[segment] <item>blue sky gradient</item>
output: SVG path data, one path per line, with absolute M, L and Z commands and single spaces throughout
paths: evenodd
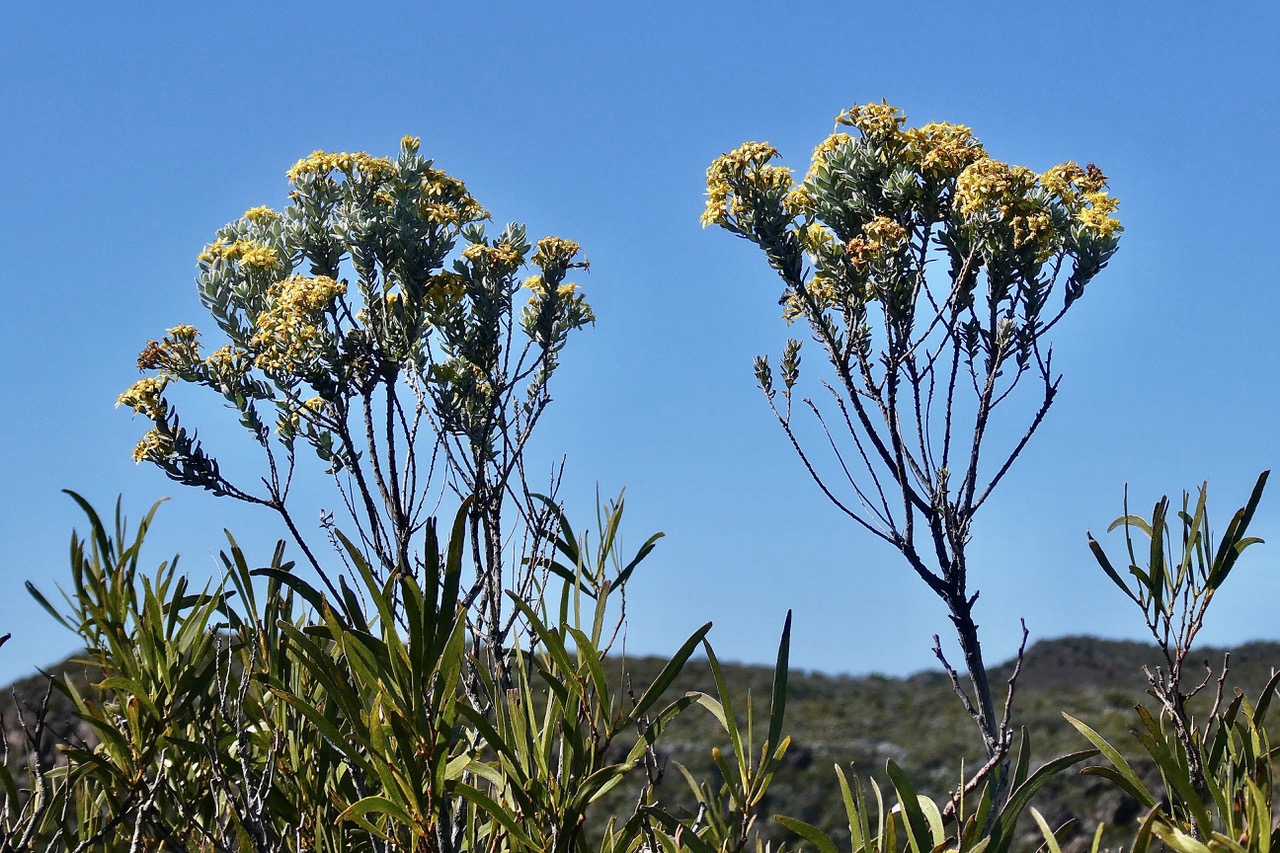
M 15 637 L 0 653 L 0 682 L 56 660 L 76 645 L 22 590 L 28 578 L 47 590 L 68 579 L 67 539 L 79 513 L 60 489 L 76 489 L 105 511 L 120 493 L 132 518 L 166 494 L 150 552 L 155 562 L 177 551 L 192 575 L 211 577 L 224 526 L 264 561 L 279 532 L 271 516 L 179 487 L 128 457 L 144 426 L 113 406 L 144 343 L 180 321 L 203 325 L 194 283 L 195 257 L 220 226 L 256 204 L 284 205 L 287 167 L 316 148 L 393 155 L 403 134 L 416 134 L 440 167 L 463 179 L 498 222 L 578 240 L 593 264 L 582 283 L 600 321 L 570 344 L 533 457 L 542 466 L 569 455 L 563 495 L 571 518 L 592 518 L 594 495 L 627 490 L 626 540 L 635 547 L 657 529 L 667 534 L 633 585 L 627 647 L 633 653 L 669 652 L 706 619 L 721 659 L 769 661 L 787 608 L 795 609 L 793 663 L 807 670 L 904 673 L 932 666 L 931 634 L 947 635 L 946 614 L 891 550 L 845 521 L 810 483 L 753 384 L 752 356 L 778 352 L 789 333 L 775 303 L 781 287 L 753 246 L 698 224 L 708 163 L 745 140 L 769 140 L 799 172 L 842 108 L 885 97 L 918 124 L 937 119 L 970 125 L 993 156 L 1041 170 L 1064 160 L 1096 161 L 1110 177 L 1126 230 L 1118 255 L 1054 334 L 1055 363 L 1066 376 L 1049 420 L 976 522 L 970 560 L 989 660 L 1012 655 L 1023 615 L 1034 639 L 1077 633 L 1139 638 L 1141 623 L 1093 564 L 1083 538 L 1118 516 L 1126 481 L 1136 508 L 1208 479 L 1219 530 L 1260 471 L 1277 463 L 1277 260 L 1280 256 L 1276 40 L 1280 14 L 1272 4 L 807 3 L 257 4 L 227 2 L 194 11 L 180 4 L 19 4 L 7 10 L 0 45 L 2 291 L 0 385 L 9 410 L 0 429 L 0 630 Z M 1277 637 L 1277 546 L 1252 549 L 1211 613 L 1205 643 Z M 252 471 L 252 456 L 233 431 L 222 451 L 213 426 L 206 433 L 228 465 Z M 1256 529 L 1273 540 L 1280 525 L 1280 493 L 1265 497 Z

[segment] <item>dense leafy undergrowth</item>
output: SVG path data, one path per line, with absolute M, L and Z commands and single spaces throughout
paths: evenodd
M 971 765 L 981 758 L 968 718 L 942 672 L 924 672 L 903 678 L 874 675 L 858 677 L 793 670 L 788 681 L 787 727 L 793 742 L 762 806 L 766 815 L 785 814 L 812 823 L 840 842 L 849 838 L 844 812 L 832 772 L 833 764 L 886 786 L 885 761 L 891 758 L 908 772 L 923 793 L 942 799 L 958 784 L 961 756 Z M 1088 746 L 1080 734 L 1063 719 L 1062 711 L 1084 720 L 1114 744 L 1136 746 L 1134 705 L 1148 700 L 1142 667 L 1158 663 L 1158 652 L 1153 645 L 1085 637 L 1039 641 L 1027 649 L 1019 681 L 1020 720 L 1029 732 L 1035 764 Z M 1103 779 L 1067 772 L 1050 781 L 1035 804 L 1053 826 L 1067 826 L 1060 838 L 1087 841 L 1100 821 L 1107 824 L 1105 839 L 1113 848 L 1128 843 L 1145 811 L 1137 801 Z M 679 717 L 663 738 L 660 757 L 668 761 L 663 796 L 693 809 L 692 797 L 682 795 L 688 784 L 675 765 L 682 765 L 696 778 L 715 778 L 712 747 L 724 747 L 724 734 L 709 717 L 689 714 Z M 47 690 L 47 677 L 37 674 L 12 683 L 0 693 L 0 717 L 15 771 L 25 747 L 16 708 L 35 709 Z M 1228 689 L 1240 688 L 1252 695 L 1266 683 L 1280 657 L 1280 643 L 1254 641 L 1231 651 Z M 767 701 L 773 677 L 771 668 L 721 662 L 731 694 Z M 77 720 L 70 699 L 55 691 L 50 700 L 50 732 L 93 740 L 92 731 Z M 642 691 L 666 664 L 662 658 L 637 657 L 611 663 L 611 678 L 621 683 L 625 669 L 635 690 Z M 715 688 L 706 661 L 694 658 L 668 690 L 667 700 L 687 691 L 710 691 Z M 44 670 L 83 685 L 97 677 L 73 656 Z M 597 805 L 597 812 L 626 812 L 636 793 L 624 787 Z M 780 841 L 793 836 L 770 819 L 761 826 L 767 836 Z M 1219 666 L 1226 651 L 1207 647 L 1197 656 Z M 1034 848 L 1041 839 L 1029 819 L 1022 828 L 1025 841 Z M 1153 763 L 1134 765 L 1153 786 L 1159 778 Z M 992 670 L 998 678 L 1008 678 L 1011 661 Z M 44 745 L 47 757 L 54 759 L 53 736 Z

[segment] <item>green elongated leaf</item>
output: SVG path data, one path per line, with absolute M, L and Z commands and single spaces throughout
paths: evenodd
M 604 672 L 602 661 L 597 649 L 585 632 L 571 626 L 566 626 L 566 630 L 574 640 L 579 658 L 584 661 L 599 701 L 603 707 L 606 719 L 610 716 L 609 708 L 611 704 L 607 678 Z
M 1032 807 L 1030 813 L 1040 829 L 1046 845 L 1050 853 L 1062 853 L 1061 848 L 1056 839 L 1056 835 L 1042 815 L 1036 808 Z
M 746 768 L 738 767 L 739 772 L 735 774 L 719 748 L 712 748 L 712 760 L 720 773 L 735 805 L 739 808 L 745 810 L 748 806 L 748 793 L 746 789 L 747 777 Z
M 628 754 L 626 762 L 635 764 L 642 756 L 646 747 L 655 743 L 668 723 L 691 705 L 700 701 L 704 694 L 691 692 L 671 703 L 655 716 L 644 732 L 639 738 Z
M 30 580 L 24 582 L 25 587 L 28 592 L 44 610 L 65 628 L 74 633 L 79 633 L 80 630 L 78 626 L 74 626 L 68 621 L 54 608 L 40 591 L 39 591 Z
M 908 840 L 915 853 L 930 853 L 936 843 L 940 843 L 941 839 L 934 840 L 931 836 L 929 823 L 921 808 L 917 792 L 907 776 L 896 763 L 889 759 L 886 763 L 887 773 L 897 793 L 901 810 L 904 817 Z
M 1271 677 L 1259 695 L 1253 717 L 1254 724 L 1261 727 L 1280 682 L 1280 670 L 1276 671 Z
M 785 715 L 789 664 L 789 653 L 792 613 L 789 608 L 786 615 L 775 666 L 770 711 L 770 722 L 766 749 L 772 751 L 780 744 Z
M 1212 850 L 1201 842 L 1177 828 L 1161 822 L 1156 822 L 1152 827 L 1152 833 L 1158 838 L 1169 848 L 1180 853 L 1212 853 Z
M 1149 590 L 1158 610 L 1163 610 L 1163 602 L 1166 589 L 1164 542 L 1166 527 L 1166 519 L 1169 502 L 1165 497 L 1155 505 L 1150 528 L 1149 575 Z
M 860 787 L 856 798 L 840 765 L 836 763 L 834 767 L 838 780 L 848 820 L 848 824 L 851 836 L 851 849 L 856 852 L 863 848 L 868 830 L 868 821 L 865 811 L 865 801 L 862 797 L 862 792 Z
M 4 790 L 7 804 L 16 804 L 19 802 L 17 785 L 12 775 L 4 765 L 0 763 L 0 785 Z
M 1003 853 L 1008 850 L 1014 839 L 1014 831 L 1018 818 L 1033 796 L 1053 777 L 1068 767 L 1099 754 L 1098 749 L 1090 749 L 1061 756 L 1044 764 L 1038 769 L 1021 785 L 1012 792 L 999 816 L 991 847 L 992 853 Z
M 340 531 L 335 531 L 340 543 L 347 554 L 348 558 L 359 574 L 367 594 L 373 602 L 385 633 L 388 626 L 394 626 L 395 622 L 386 591 L 374 576 L 372 570 L 359 548 Z M 346 607 L 353 612 L 350 618 L 363 620 L 363 616 L 356 616 L 361 610 L 359 602 L 348 591 L 344 579 L 340 577 L 344 593 L 347 597 Z M 371 633 L 366 628 L 364 633 Z
M 413 828 L 414 823 L 411 817 L 400 807 L 388 798 L 381 796 L 368 796 L 354 803 L 336 817 L 338 821 L 354 821 L 371 813 L 384 814 L 398 821 L 407 828 Z M 378 829 L 371 823 L 366 821 L 362 823 L 363 828 L 374 832 L 385 840 L 392 841 L 393 837 Z
M 317 614 L 322 613 L 325 608 L 324 597 L 315 588 L 299 577 L 291 572 L 273 567 L 265 567 L 252 570 L 251 575 L 255 577 L 265 577 L 275 581 L 295 592 L 309 604 Z
M 813 844 L 820 853 L 838 853 L 835 844 L 817 827 L 798 819 L 778 814 L 775 819 L 779 824 Z M 855 850 L 859 849 L 855 846 Z
M 1091 766 L 1080 769 L 1081 775 L 1090 776 L 1096 776 L 1106 779 L 1119 787 L 1139 802 L 1143 802 L 1145 796 L 1150 796 L 1150 792 L 1145 787 L 1134 789 L 1130 781 L 1113 767 L 1105 766 Z
M 150 696 L 150 692 L 137 682 L 124 676 L 113 676 L 105 679 L 97 685 L 99 689 L 108 690 L 114 690 L 134 698 L 151 714 L 158 720 L 163 719 L 163 715 Z
M 449 783 L 449 792 L 462 796 L 480 809 L 504 828 L 515 839 L 529 848 L 534 850 L 541 849 L 539 845 L 532 840 L 509 812 L 483 792 L 461 781 Z
M 440 614 L 456 614 L 460 604 L 459 593 L 463 556 L 466 540 L 466 525 L 472 499 L 469 495 L 462 502 L 456 515 L 450 537 L 444 567 L 444 573 L 440 590 L 439 610 Z M 438 626 L 438 639 L 435 647 L 443 648 L 453 627 L 448 619 L 440 618 Z
M 747 764 L 746 751 L 737 725 L 736 716 L 733 710 L 728 686 L 723 674 L 723 670 L 710 643 L 704 640 L 703 645 L 716 686 L 719 699 L 716 703 L 720 711 L 716 713 L 716 708 L 705 702 L 700 702 L 712 712 L 729 736 L 731 746 L 734 751 L 738 766 L 742 772 L 746 772 Z
M 570 800 L 574 808 L 583 812 L 588 805 L 595 802 L 614 788 L 625 779 L 627 772 L 634 768 L 635 762 L 607 765 L 595 771 L 582 780 L 579 787 L 575 788 Z
M 469 725 L 475 728 L 485 743 L 497 753 L 504 756 L 514 764 L 518 766 L 521 762 L 515 750 L 482 713 L 466 704 L 458 704 L 456 708 L 457 712 L 465 721 Z
M 1102 569 L 1118 588 L 1130 599 L 1141 607 L 1141 601 L 1133 593 L 1113 566 L 1102 547 L 1091 535 L 1087 533 L 1088 539 L 1088 546 Z
M 690 832 L 685 824 L 661 809 L 654 808 L 647 811 L 647 815 L 655 819 L 670 833 L 679 833 L 681 841 L 693 853 L 719 853 L 716 849 L 711 847 L 704 839 L 695 832 Z M 668 839 L 665 843 L 671 843 L 673 850 L 675 846 L 673 839 Z M 660 841 L 667 836 L 660 835 Z M 632 823 L 628 821 L 628 827 Z
M 565 556 L 569 563 L 576 565 L 581 562 L 581 558 L 576 537 L 568 519 L 559 504 L 546 495 L 532 493 L 531 497 L 540 500 L 550 509 L 557 519 L 559 530 L 559 537 L 556 545 L 558 550 Z M 574 578 L 574 572 L 568 572 L 566 579 L 572 582 Z
M 1212 723 L 1216 728 L 1208 751 L 1208 756 L 1205 760 L 1206 771 L 1211 774 L 1217 772 L 1231 738 L 1231 730 L 1244 698 L 1243 693 L 1237 693 L 1236 698 L 1229 704 L 1225 713 L 1218 719 Z
M 1137 529 L 1149 537 L 1153 535 L 1153 528 L 1144 518 L 1138 515 L 1130 514 L 1125 514 L 1114 520 L 1107 528 L 1109 533 L 1121 527 L 1132 527 Z
M 1131 847 L 1131 853 L 1149 853 L 1153 829 L 1160 819 L 1160 810 L 1152 810 L 1143 821 Z
M 338 579 L 340 592 L 342 596 L 344 609 L 348 618 L 355 629 L 363 633 L 370 633 L 368 622 L 364 617 L 363 610 L 358 599 L 347 583 L 345 575 L 340 575 Z
M 1194 789 L 1184 762 L 1174 755 L 1165 744 L 1159 725 L 1144 707 L 1138 706 L 1138 712 L 1149 731 L 1138 731 L 1138 735 L 1144 746 L 1160 768 L 1166 780 L 1174 789 L 1173 797 L 1188 809 L 1201 832 L 1207 835 L 1212 829 L 1212 821 L 1204 803 Z
M 454 706 L 461 674 L 465 649 L 466 631 L 465 611 L 460 608 L 453 621 L 453 630 L 448 636 L 437 667 L 438 678 L 433 697 L 437 712 L 442 713 L 445 708 Z
M 330 744 L 337 751 L 369 775 L 376 775 L 375 766 L 364 756 L 371 746 L 354 732 L 344 733 L 338 730 L 316 707 L 291 693 L 274 687 L 268 687 L 272 692 L 304 716 Z
M 654 681 L 638 701 L 635 708 L 619 723 L 619 727 L 626 727 L 632 725 L 652 707 L 676 678 L 689 658 L 710 629 L 712 625 L 709 621 L 691 635 L 672 658 L 667 663 Z
M 1015 790 L 1025 782 L 1030 768 L 1030 752 L 1029 735 L 1026 727 L 1021 727 L 1019 733 L 1019 745 L 1013 767 L 1012 783 L 1010 789 Z
M 1157 804 L 1157 798 L 1149 791 L 1121 753 L 1108 743 L 1104 738 L 1088 725 L 1064 712 L 1063 717 L 1087 739 L 1092 743 L 1103 756 L 1112 763 L 1119 775 L 1119 779 L 1112 779 L 1147 808 L 1154 808 Z
M 919 806 L 929 824 L 931 834 L 935 844 L 935 849 L 947 841 L 944 825 L 943 816 L 936 803 L 927 796 L 919 795 L 918 800 Z
M 531 605 L 512 592 L 507 591 L 513 602 L 529 622 L 532 628 L 560 669 L 567 674 L 574 673 L 576 669 L 569 655 L 566 647 L 558 631 L 548 628 Z
M 125 761 L 131 754 L 130 746 L 124 735 L 117 728 L 114 724 L 95 716 L 82 714 L 80 718 L 92 728 L 104 745 L 108 745 L 115 753 L 114 757 L 119 761 Z
M 1237 512 L 1223 537 L 1213 561 L 1213 568 L 1208 579 L 1208 584 L 1211 589 L 1216 589 L 1223 583 L 1245 548 L 1262 540 L 1256 537 L 1244 538 L 1244 533 L 1252 519 L 1262 496 L 1270 471 L 1266 470 L 1260 474 L 1245 506 Z
M 652 551 L 660 539 L 664 537 L 664 533 L 660 532 L 652 535 L 638 550 L 631 560 L 622 568 L 614 582 L 615 587 L 621 587 L 629 580 L 635 569 Z

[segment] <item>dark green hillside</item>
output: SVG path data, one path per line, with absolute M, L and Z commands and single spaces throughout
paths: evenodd
M 792 815 L 841 835 L 843 812 L 832 766 L 840 763 L 851 776 L 872 777 L 884 784 L 884 765 L 889 758 L 906 768 L 923 792 L 939 797 L 960 778 L 956 756 L 963 755 L 973 768 L 980 752 L 976 731 L 942 674 L 929 672 L 905 678 L 832 676 L 797 671 L 790 675 L 787 730 L 793 738 L 785 767 L 768 793 L 767 812 Z M 1133 705 L 1147 700 L 1142 666 L 1158 662 L 1154 646 L 1070 636 L 1033 645 L 1027 652 L 1016 701 L 1017 720 L 1029 730 L 1034 766 L 1055 755 L 1087 748 L 1087 743 L 1060 717 L 1063 710 L 1085 721 L 1130 755 L 1139 753 L 1129 730 L 1134 720 Z M 1079 821 L 1080 833 L 1090 832 L 1099 820 L 1124 827 L 1139 816 L 1138 806 L 1106 783 L 1070 772 L 1054 782 L 1036 805 L 1051 822 Z M 688 767 L 695 777 L 713 778 L 712 746 L 724 746 L 711 716 L 694 707 L 664 737 L 664 758 Z M 1280 643 L 1250 643 L 1233 651 L 1227 684 L 1256 695 L 1280 660 Z M 740 719 L 744 714 L 748 694 L 758 701 L 757 720 L 766 719 L 773 671 L 768 667 L 729 664 L 724 670 Z M 13 696 L 32 708 L 44 694 L 44 679 L 37 675 L 4 689 L 0 707 L 12 762 L 24 749 L 16 724 Z M 692 660 L 670 692 L 672 698 L 688 690 L 715 690 L 706 660 Z M 50 730 L 76 737 L 86 736 L 70 715 L 70 701 L 56 692 L 51 699 Z M 664 661 L 654 658 L 634 658 L 625 665 L 637 694 L 655 677 Z M 683 778 L 670 764 L 664 785 L 669 802 L 688 802 Z M 601 810 L 630 808 L 629 792 L 618 791 L 614 800 L 598 805 Z M 68 661 L 48 670 L 84 678 L 83 669 Z M 1208 648 L 1198 656 L 1220 667 L 1223 651 Z M 1003 682 L 1011 668 L 1007 663 L 993 672 Z M 1132 829 L 1118 829 L 1117 840 Z M 785 837 L 774 827 L 772 837 Z M 620 663 L 614 677 L 622 679 Z

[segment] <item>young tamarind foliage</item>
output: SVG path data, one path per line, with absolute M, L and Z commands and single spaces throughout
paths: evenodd
M 821 380 L 835 407 L 834 418 L 808 397 L 803 398 L 835 458 L 835 478 L 823 471 L 793 422 L 793 391 L 799 382 L 801 341 L 789 339 L 780 360 L 780 390 L 768 357 L 756 358 L 755 373 L 766 399 L 806 469 L 833 504 L 849 518 L 896 549 L 949 610 L 973 690 L 963 690 L 949 665 L 957 690 L 980 730 L 992 770 L 1002 765 L 1013 741 L 1008 702 L 998 717 L 977 633 L 967 554 L 973 519 L 1043 421 L 1059 387 L 1046 338 L 1117 249 L 1121 229 L 1104 174 L 1094 165 L 1061 164 L 1041 173 L 993 159 L 968 127 L 942 122 L 907 128 L 904 112 L 883 102 L 855 106 L 836 117 L 837 130 L 815 148 L 809 169 L 800 182 L 775 161 L 780 153 L 767 143 L 749 142 L 715 160 L 707 172 L 708 198 L 702 220 L 756 243 L 783 282 L 780 302 L 786 322 L 803 321 L 834 371 L 834 381 Z M 1029 409 L 1021 436 L 995 448 L 990 430 L 996 411 L 1010 405 L 1024 379 L 1035 383 L 1038 402 Z

